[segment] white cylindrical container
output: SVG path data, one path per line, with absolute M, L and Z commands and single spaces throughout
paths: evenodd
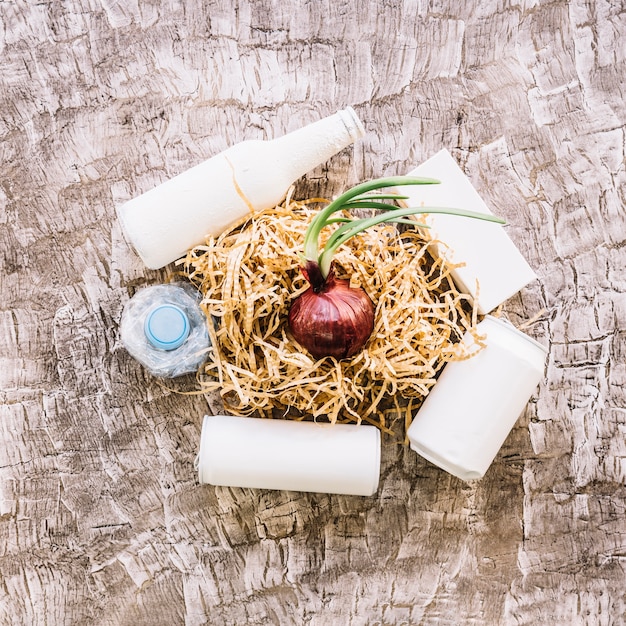
M 149 268 L 158 269 L 179 258 L 196 245 L 203 243 L 207 235 L 217 236 L 249 213 L 273 207 L 281 202 L 293 182 L 364 135 L 364 128 L 353 109 L 349 107 L 333 115 L 271 141 L 253 140 L 242 142 L 118 207 L 118 216 L 126 237 Z
M 546 348 L 505 321 L 488 315 L 476 326 L 480 335 L 486 335 L 486 347 L 468 360 L 448 363 L 415 416 L 407 432 L 411 448 L 428 460 L 452 474 L 464 480 L 478 479 L 484 475 L 529 400 L 544 372 Z M 469 346 L 474 343 L 473 337 L 468 332 L 463 339 Z
M 369 496 L 377 492 L 380 470 L 380 430 L 374 426 L 341 424 L 323 424 L 275 419 L 264 419 L 222 415 L 210 416 L 206 415 L 203 423 L 199 454 L 196 462 L 201 484 L 225 486 Z
M 496 223 L 443 214 L 432 214 L 425 218 L 417 216 L 431 227 L 425 234 L 432 239 L 435 253 L 458 265 L 452 271 L 452 277 L 460 290 L 472 296 L 480 314 L 488 314 L 534 279 L 536 275 L 501 225 Z M 442 150 L 407 175 L 412 176 L 422 176 L 438 179 L 441 184 L 407 186 L 398 191 L 409 197 L 405 202 L 409 206 L 415 207 L 424 206 L 461 208 L 487 214 L 492 213 L 452 156 L 447 150 Z
M 124 308 L 120 324 L 120 334 L 122 342 L 128 352 L 155 376 L 169 378 L 196 372 L 205 359 L 211 345 L 209 337 L 206 318 L 199 305 L 200 293 L 188 283 L 173 283 L 162 285 L 155 285 L 141 289 L 130 299 Z

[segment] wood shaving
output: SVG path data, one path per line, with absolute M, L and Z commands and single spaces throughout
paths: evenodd
M 408 228 L 401 233 L 395 225 L 381 224 L 353 238 L 334 255 L 337 275 L 363 287 L 375 304 L 375 329 L 364 349 L 353 358 L 339 361 L 331 357 L 315 360 L 290 337 L 286 322 L 291 301 L 309 287 L 300 270 L 300 259 L 306 227 L 319 208 L 320 198 L 299 202 L 288 198 L 280 206 L 252 215 L 233 229 L 191 250 L 181 262 L 183 274 L 201 290 L 204 313 L 216 323 L 209 325 L 213 348 L 199 378 L 201 389 L 220 392 L 226 410 L 235 414 L 342 422 L 371 423 L 388 433 L 404 436 L 413 415 L 433 385 L 445 362 L 471 357 L 467 347 L 459 340 L 466 331 L 471 331 L 480 347 L 482 339 L 476 335 L 477 313 L 469 296 L 457 290 L 449 276 L 454 266 L 429 254 L 429 241 L 416 229 Z

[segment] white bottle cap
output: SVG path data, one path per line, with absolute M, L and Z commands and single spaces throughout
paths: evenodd
M 150 311 L 146 317 L 144 327 L 145 334 L 150 344 L 159 349 L 166 350 L 173 350 L 181 346 L 187 338 L 190 331 L 190 327 L 188 318 L 184 311 L 175 305 L 168 304 L 157 306 Z
M 363 137 L 366 131 L 363 124 L 352 107 L 346 107 L 345 109 L 338 111 L 338 114 L 341 118 L 353 142 Z
M 459 290 L 472 296 L 477 305 L 478 312 L 483 315 L 492 311 L 534 279 L 536 275 L 500 224 L 470 218 L 439 214 L 431 214 L 424 220 L 430 227 L 426 235 L 443 245 L 434 243 L 435 252 L 453 263 L 464 264 L 452 271 L 452 276 Z M 443 149 L 407 175 L 439 179 L 440 184 L 402 186 L 397 192 L 410 197 L 403 202 L 412 207 L 437 207 L 458 208 L 488 214 L 492 213 L 449 152 Z

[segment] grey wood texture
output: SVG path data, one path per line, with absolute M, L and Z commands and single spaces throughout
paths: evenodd
M 622 624 L 626 622 L 626 211 L 625 147 L 626 9 L 620 0 L 402 1 L 90 0 L 0 1 L 0 624 L 34 626 L 285 625 Z M 191 378 L 162 385 L 129 357 L 119 342 L 121 309 L 138 287 L 163 280 L 171 270 L 147 271 L 123 239 L 115 217 L 115 206 L 243 139 L 275 137 L 347 106 L 352 105 L 366 125 L 367 136 L 298 182 L 297 196 L 329 195 L 367 178 L 405 173 L 441 148 L 448 148 L 493 210 L 509 221 L 508 232 L 540 277 L 505 305 L 504 314 L 518 325 L 540 314 L 527 331 L 550 348 L 545 377 L 483 481 L 466 485 L 397 444 L 384 446 L 380 489 L 372 498 L 199 486 L 194 467 L 203 413 L 220 410 L 217 399 L 176 393 L 195 389 Z

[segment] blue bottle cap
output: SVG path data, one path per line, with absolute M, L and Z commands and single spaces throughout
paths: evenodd
M 151 345 L 159 349 L 166 350 L 172 350 L 177 348 L 182 345 L 188 336 L 190 331 L 189 322 L 188 318 L 184 311 L 178 307 L 173 305 L 160 305 L 151 310 L 145 319 L 144 329 L 146 337 Z

